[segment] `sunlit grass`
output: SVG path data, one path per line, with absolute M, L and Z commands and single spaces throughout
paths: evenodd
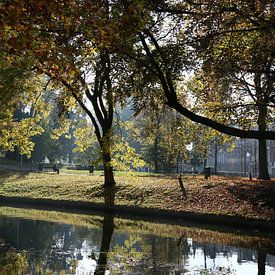
M 9 196 L 18 196 L 38 198 L 57 199 L 67 199 L 77 201 L 90 201 L 103 202 L 103 177 L 100 175 L 76 175 L 41 173 L 30 173 L 26 174 L 17 172 L 17 173 L 10 174 L 5 177 L 0 177 L 1 186 L 0 191 L 0 195 Z M 121 202 L 134 205 L 140 199 L 151 195 L 158 192 L 159 187 L 167 185 L 170 182 L 167 188 L 175 187 L 176 180 L 169 180 L 166 178 L 158 178 L 131 176 L 121 174 L 120 176 L 116 176 L 117 186 L 116 191 L 117 199 Z M 150 198 L 147 202 L 151 202 Z
M 255 181 L 251 182 L 246 179 L 238 178 L 211 177 L 208 181 L 204 180 L 203 176 L 187 176 L 182 179 L 188 196 L 183 196 L 176 175 L 158 175 L 144 176 L 138 173 L 120 173 L 116 172 L 115 205 L 171 210 L 176 211 L 185 211 L 197 213 L 218 214 L 245 217 L 250 217 L 262 219 L 275 220 L 275 209 L 263 203 L 265 198 L 272 199 L 273 194 L 275 194 L 274 181 L 267 182 Z M 11 171 L 7 171 L 0 168 L 0 196 L 11 197 L 20 197 L 42 199 L 61 200 L 83 202 L 88 202 L 104 204 L 104 190 L 103 186 L 104 178 L 97 170 L 94 175 L 75 173 L 77 174 L 34 173 Z
M 131 177 L 135 176 L 140 177 L 164 177 L 164 175 L 163 174 L 147 172 L 137 172 L 133 171 L 129 172 L 119 171 L 114 171 L 114 175 L 116 176 Z M 97 175 L 103 176 L 104 174 L 103 170 L 94 170 L 94 173 L 90 174 L 88 170 L 76 170 L 72 169 L 62 168 L 61 170 L 60 168 L 60 173 L 65 174 L 85 175 L 92 175 L 90 176 Z

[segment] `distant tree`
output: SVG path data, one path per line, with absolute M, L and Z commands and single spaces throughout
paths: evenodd
M 68 157 L 70 162 L 72 159 L 72 150 L 74 146 L 73 138 L 74 124 L 76 120 L 81 119 L 76 113 L 70 112 L 65 111 L 63 104 L 65 102 L 60 103 L 59 98 L 59 92 L 55 90 L 51 90 L 48 82 L 47 87 L 43 89 L 43 92 L 41 96 L 41 99 L 48 108 L 47 115 L 40 120 L 39 124 L 43 129 L 43 134 L 35 136 L 31 139 L 34 144 L 34 147 L 31 153 L 31 161 L 36 162 L 43 162 L 46 158 L 52 163 L 62 161 L 66 161 Z
M 153 168 L 155 172 L 166 171 L 170 171 L 177 166 L 177 162 L 180 157 L 186 160 L 187 156 L 187 150 L 186 146 L 192 141 L 188 128 L 187 121 L 179 117 L 177 113 L 160 102 L 156 104 L 151 103 L 149 107 L 140 112 L 134 121 L 134 127 L 138 129 L 136 135 L 140 144 L 140 148 L 143 158 Z
M 102 158 L 100 152 L 100 147 L 95 137 L 93 128 L 90 124 L 89 126 L 86 121 L 83 121 L 81 126 L 80 124 L 79 127 L 75 129 L 74 134 L 75 142 L 74 140 L 75 146 L 73 150 L 73 151 L 76 155 L 76 162 L 77 162 L 83 165 L 91 165 L 97 166 L 102 165 Z

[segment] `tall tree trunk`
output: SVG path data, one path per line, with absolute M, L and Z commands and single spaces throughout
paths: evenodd
M 103 136 L 103 142 L 101 142 L 101 148 L 103 161 L 104 173 L 104 187 L 111 187 L 115 185 L 115 181 L 113 172 L 113 168 L 111 164 L 111 153 L 110 134 L 111 130 L 108 130 Z
M 154 167 L 155 173 L 158 173 L 160 169 L 159 156 L 159 150 L 160 136 L 161 116 L 158 109 L 157 111 L 156 109 L 156 121 L 155 119 L 156 126 L 156 130 L 154 142 Z
M 267 153 L 266 140 L 262 139 L 259 139 L 259 172 L 258 179 L 269 180 L 270 180 L 270 178 L 268 170 Z M 259 108 L 259 115 L 257 123 L 258 123 L 259 131 L 261 132 L 266 131 L 267 125 L 266 127 L 267 108 L 266 106 L 262 105 L 260 105 Z
M 267 140 L 259 140 L 259 172 L 258 179 L 269 180 L 270 180 L 270 178 L 268 170 L 267 154 L 266 141 Z
M 157 134 L 154 141 L 154 172 L 157 173 L 159 172 L 159 163 L 158 148 L 158 132 Z
M 110 187 L 115 185 L 115 181 L 113 171 L 113 167 L 111 165 L 111 159 L 110 152 L 104 152 L 103 154 L 103 158 L 104 176 L 104 186 L 106 187 Z
M 113 171 L 112 167 L 109 167 L 104 165 L 104 186 L 113 186 L 115 185 L 114 174 L 113 176 Z

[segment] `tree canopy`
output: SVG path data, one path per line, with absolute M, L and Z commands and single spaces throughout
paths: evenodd
M 229 70 L 226 66 L 226 59 L 235 65 L 235 73 L 239 75 L 241 70 L 248 74 L 258 66 L 258 71 L 264 73 L 269 83 L 274 77 L 274 72 L 270 67 L 267 71 L 264 67 L 273 61 L 274 40 L 270 40 L 266 44 L 264 37 L 274 37 L 271 3 L 267 1 L 264 5 L 257 1 L 252 5 L 247 1 L 205 1 L 201 3 L 195 3 L 191 1 L 178 1 L 170 3 L 170 1 L 162 1 L 161 3 L 153 5 L 152 10 L 158 16 L 154 17 L 154 25 L 148 25 L 138 33 L 144 50 L 142 54 L 147 58 L 147 67 L 158 79 L 163 89 L 167 105 L 194 121 L 211 127 L 225 134 L 246 138 L 269 139 L 275 139 L 274 132 L 262 128 L 258 130 L 245 129 L 235 124 L 225 123 L 191 109 L 181 101 L 180 91 L 176 89 L 175 82 L 182 72 L 188 70 L 194 73 L 204 67 L 208 78 L 203 80 L 205 85 L 212 83 L 211 67 L 217 64 L 216 68 L 219 73 L 219 77 L 224 81 L 221 73 Z M 167 47 L 172 46 L 178 49 L 182 48 L 182 43 L 184 46 L 181 55 L 181 59 L 175 57 L 167 52 Z M 268 100 L 271 104 L 274 100 L 274 90 L 269 86 L 266 92 Z M 264 52 L 269 63 L 263 66 L 259 63 L 262 57 L 256 52 Z M 230 52 L 226 44 L 230 45 L 230 50 L 235 52 Z M 213 87 L 216 91 L 220 87 Z M 182 58 L 187 55 L 187 60 Z M 261 50 L 258 45 L 262 45 Z M 242 54 L 241 59 L 238 55 Z
M 268 119 L 274 122 L 274 63 L 274 27 L 271 1 L 224 1 L 208 0 L 199 3 L 192 1 L 147 1 L 143 0 L 129 1 L 118 0 L 84 1 L 51 1 L 47 0 L 15 1 L 3 0 L 0 4 L 0 52 L 5 58 L 2 67 L 9 66 L 9 71 L 22 69 L 30 74 L 27 79 L 42 77 L 42 81 L 51 83 L 57 92 L 59 102 L 65 112 L 77 105 L 84 110 L 92 122 L 94 131 L 99 143 L 104 163 L 106 185 L 114 185 L 111 162 L 111 141 L 114 111 L 118 103 L 124 104 L 126 97 L 132 97 L 137 112 L 152 103 L 151 98 L 158 98 L 160 103 L 164 103 L 192 121 L 208 126 L 222 133 L 243 138 L 270 139 L 275 140 L 275 131 L 268 131 Z M 23 94 L 13 87 L 4 91 L 7 104 L 13 105 Z M 41 129 L 26 128 L 23 124 L 21 131 L 27 132 L 31 135 L 41 132 Z M 31 103 L 40 92 L 34 89 L 28 98 Z M 192 89 L 183 82 L 193 77 Z M 5 136 L 4 125 L 8 122 L 3 122 L 1 138 Z M 252 104 L 255 108 L 256 115 L 250 113 Z M 252 129 L 253 123 L 257 120 L 258 129 Z M 36 118 L 32 117 L 28 122 L 34 124 Z M 18 66 L 18 60 L 22 60 L 23 66 Z M 9 79 L 3 70 L 3 79 Z M 4 83 L 4 87 L 9 87 L 9 83 Z M 218 108 L 219 112 L 210 111 Z M 246 101 L 249 96 L 252 102 Z M 20 84 L 20 78 L 16 78 Z

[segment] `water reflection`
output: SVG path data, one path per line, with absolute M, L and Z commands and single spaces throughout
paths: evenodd
M 273 237 L 266 238 L 225 233 L 173 225 L 157 224 L 119 219 L 109 215 L 99 216 L 93 216 L 61 213 L 50 211 L 41 211 L 0 207 L 0 274 L 52 274 L 92 274 L 275 274 L 275 241 Z

